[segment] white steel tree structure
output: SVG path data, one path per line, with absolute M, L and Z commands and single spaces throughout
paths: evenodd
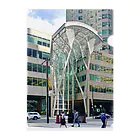
M 88 73 L 91 53 L 95 50 L 102 48 L 102 42 L 103 44 L 102 38 L 96 33 L 98 32 L 88 25 L 80 22 L 70 21 L 72 22 L 67 22 L 65 23 L 53 34 L 52 39 L 50 63 L 52 69 L 51 73 L 53 78 L 52 79 L 53 87 L 55 96 L 53 106 L 53 115 L 58 114 L 59 114 L 61 110 L 70 112 L 70 106 L 72 111 L 74 108 L 74 102 L 77 92 L 77 88 L 79 89 L 82 95 L 83 100 L 84 104 L 84 110 L 86 114 L 87 112 L 87 107 L 86 102 L 88 86 Z M 79 80 L 77 76 L 77 69 L 78 63 L 82 63 L 81 62 L 85 65 L 82 69 L 86 69 L 86 79 L 84 91 L 82 88 L 80 84 Z M 71 102 L 71 107 L 70 104 L 70 100 Z

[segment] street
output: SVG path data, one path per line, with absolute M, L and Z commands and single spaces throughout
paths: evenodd
M 27 123 L 29 127 L 34 127 L 49 128 L 60 128 L 60 125 L 61 124 L 57 124 L 55 118 L 51 118 L 49 119 L 49 123 L 47 123 L 46 116 L 42 116 L 41 119 L 37 120 L 28 120 Z M 77 128 L 75 129 L 86 128 L 101 128 L 102 124 L 101 120 L 99 119 L 94 119 L 90 117 L 89 116 L 86 120 L 86 123 L 81 123 L 81 125 L 80 123 L 81 127 L 78 127 L 76 123 L 75 126 L 76 127 L 71 127 L 72 123 L 67 123 L 67 118 L 66 120 L 67 128 L 71 128 L 72 129 Z M 113 127 L 112 125 L 113 123 L 113 119 L 111 118 L 112 119 L 108 119 L 107 123 L 107 127 L 105 128 L 110 129 L 114 128 Z M 62 126 L 61 128 L 65 128 L 65 126 Z

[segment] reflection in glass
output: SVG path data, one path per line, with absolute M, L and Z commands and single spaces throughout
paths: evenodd
M 46 86 L 46 79 L 43 79 L 42 83 L 43 81 L 43 86 Z
M 28 71 L 32 71 L 32 63 L 29 63 L 28 61 L 27 65 L 27 69 Z
M 42 86 L 42 79 L 40 78 L 38 78 L 38 86 Z
M 27 85 L 32 85 L 32 77 L 27 77 Z
M 37 58 L 37 50 L 33 50 L 33 57 Z
M 37 80 L 37 78 L 33 78 L 33 86 L 37 86 L 38 85 Z
M 41 72 L 42 74 L 42 65 L 40 64 L 38 64 L 38 72 Z
M 32 56 L 32 49 L 28 48 L 27 49 L 27 56 Z
M 36 72 L 37 72 L 37 64 L 33 64 L 33 71 Z
M 37 55 L 37 59 L 38 58 L 42 59 L 42 52 L 40 51 L 36 52 L 38 53 Z

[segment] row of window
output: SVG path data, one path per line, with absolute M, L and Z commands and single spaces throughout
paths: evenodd
M 89 89 L 90 87 L 90 92 L 95 92 L 108 93 L 113 93 L 113 88 L 111 87 L 106 87 L 98 86 L 90 85 Z
M 85 81 L 86 79 L 86 75 L 81 76 L 77 77 L 79 82 Z
M 102 66 L 95 64 L 90 63 L 90 69 L 93 70 L 106 73 L 113 74 L 113 69 L 111 68 L 107 68 L 109 67 Z
M 113 58 L 111 58 L 104 56 L 100 53 L 97 52 L 93 52 L 91 55 L 91 60 L 100 60 L 108 63 L 113 64 Z
M 106 30 L 102 30 L 102 34 L 111 34 L 112 32 L 112 30 L 108 29 Z
M 45 46 L 50 47 L 50 40 L 49 40 L 39 37 L 29 34 L 27 35 L 28 37 L 28 42 L 35 43 L 33 44 L 41 45 Z
M 109 28 L 111 26 L 111 22 L 102 22 L 102 27 L 108 26 Z
M 91 85 L 90 84 L 89 89 L 90 92 L 94 92 L 107 93 L 113 93 L 113 88 L 111 87 L 106 87 L 98 86 Z M 76 88 L 76 93 L 81 93 L 81 91 L 79 87 Z M 82 86 L 81 88 L 84 93 L 85 86 Z
M 44 86 L 45 88 L 46 84 L 46 79 L 38 78 L 31 77 L 27 77 L 27 85 L 36 86 Z
M 108 18 L 111 19 L 112 18 L 111 14 L 102 14 L 102 19 Z
M 98 82 L 112 83 L 113 81 L 113 79 L 108 77 L 95 75 L 91 74 L 90 75 L 90 80 L 92 80 Z
M 82 65 L 77 67 L 77 73 L 81 72 L 82 71 L 86 70 L 86 66 L 84 64 Z
M 46 66 L 41 65 L 43 64 L 38 64 L 27 62 L 27 69 L 28 71 L 32 71 L 42 73 L 46 73 Z M 48 66 L 48 74 L 50 74 L 50 66 Z
M 46 59 L 47 57 L 50 58 L 50 54 L 45 52 L 42 52 L 38 50 L 30 49 L 32 48 L 27 48 L 27 56 L 38 58 L 42 59 Z

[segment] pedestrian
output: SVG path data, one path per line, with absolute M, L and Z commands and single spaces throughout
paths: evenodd
M 101 128 L 106 128 L 107 118 L 105 114 L 106 113 L 101 113 L 101 117 L 102 123 L 103 123 Z
M 76 122 L 78 123 L 78 127 L 80 127 L 79 119 L 79 115 L 77 111 L 75 109 L 74 111 L 74 115 L 73 124 L 72 126 L 73 128 Z
M 65 114 L 63 110 L 61 116 L 61 120 L 60 129 L 62 125 L 65 125 L 66 129 L 67 127 L 65 118 Z

